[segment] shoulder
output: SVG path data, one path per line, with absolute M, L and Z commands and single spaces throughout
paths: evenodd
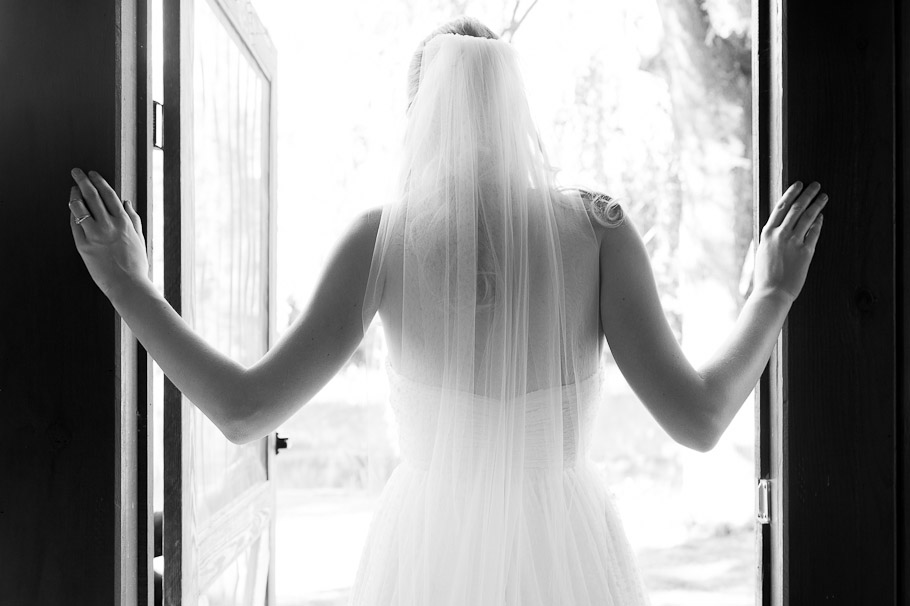
M 599 212 L 596 208 L 592 212 L 594 216 L 593 224 L 599 243 L 600 266 L 602 277 L 606 278 L 605 282 L 616 286 L 618 282 L 629 281 L 636 283 L 653 275 L 650 260 L 645 241 L 631 216 L 620 207 L 610 215 Z
M 383 208 L 379 206 L 360 211 L 354 218 L 349 228 L 345 239 L 348 244 L 356 248 L 368 248 L 371 255 L 377 237 L 382 216 Z
M 358 212 L 337 241 L 329 263 L 338 271 L 347 273 L 368 271 L 376 242 L 383 208 L 379 207 Z
M 600 244 L 608 234 L 624 226 L 628 227 L 629 220 L 626 212 L 618 199 L 604 193 L 584 188 L 574 187 L 572 188 L 562 188 L 558 191 L 559 195 L 569 199 L 574 198 L 576 200 L 568 205 L 578 208 L 580 202 L 585 211 L 588 220 L 597 237 Z
M 376 206 L 361 211 L 355 216 L 353 228 L 358 231 L 373 232 L 374 234 L 378 231 L 383 211 L 383 206 Z
M 623 279 L 637 279 L 650 271 L 650 261 L 643 238 L 629 213 L 624 208 L 619 199 L 598 191 L 580 188 L 565 191 L 567 195 L 574 195 L 580 198 L 598 243 L 601 272 L 603 277 L 609 277 L 608 283 Z

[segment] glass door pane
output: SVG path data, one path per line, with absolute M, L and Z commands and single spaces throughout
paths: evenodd
M 193 137 L 193 165 L 192 244 L 185 247 L 185 277 L 193 285 L 183 307 L 196 332 L 215 348 L 244 365 L 252 365 L 266 352 L 268 343 L 267 290 L 268 269 L 268 153 L 267 140 L 269 82 L 214 11 L 208 0 L 197 0 L 194 18 Z M 265 440 L 238 447 L 224 438 L 219 429 L 194 408 L 194 434 L 192 443 L 195 466 L 194 482 L 200 522 L 233 499 L 266 478 L 267 457 Z

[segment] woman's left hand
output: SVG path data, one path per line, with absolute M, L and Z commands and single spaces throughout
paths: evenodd
M 109 184 L 98 174 L 91 170 L 88 175 L 78 168 L 71 172 L 77 185 L 71 188 L 69 207 L 71 211 L 70 223 L 76 246 L 91 276 L 103 293 L 110 299 L 120 290 L 147 279 L 149 268 L 145 240 L 142 234 L 141 221 L 131 204 L 122 202 Z

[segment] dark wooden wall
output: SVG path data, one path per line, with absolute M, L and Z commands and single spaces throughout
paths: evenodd
M 138 522 L 137 424 L 144 420 L 137 414 L 136 343 L 89 276 L 75 248 L 69 225 L 70 167 L 98 170 L 123 196 L 142 202 L 136 195 L 137 171 L 143 152 L 136 145 L 136 2 L 112 0 L 11 0 L 0 3 L 0 317 L 0 604 L 109 604 L 136 601 L 140 546 L 137 537 L 148 530 Z
M 908 327 L 910 323 L 910 212 L 908 198 L 910 194 L 910 8 L 896 1 L 895 28 L 895 70 L 896 92 L 895 98 L 896 140 L 895 155 L 896 181 L 894 210 L 895 214 L 896 304 L 896 354 L 897 426 L 895 432 L 898 444 L 896 460 L 897 470 L 897 559 L 896 563 L 898 603 L 910 603 L 910 530 L 907 525 L 910 509 L 910 331 Z
M 837 4 L 782 1 L 757 3 L 772 25 L 764 40 L 756 40 L 768 64 L 761 94 L 767 117 L 762 126 L 766 142 L 758 163 L 767 189 L 762 195 L 763 217 L 789 182 L 818 180 L 830 197 L 821 238 L 805 288 L 789 314 L 779 356 L 771 363 L 769 385 L 771 448 L 768 470 L 778 492 L 772 559 L 780 577 L 771 604 L 902 604 L 909 598 L 898 585 L 905 572 L 901 531 L 906 508 L 901 473 L 906 457 L 901 428 L 906 405 L 899 343 L 906 343 L 905 266 L 901 260 L 907 228 L 898 164 L 902 144 L 897 122 L 907 109 L 900 105 L 900 79 L 895 68 L 899 39 L 908 33 L 897 25 L 894 1 Z

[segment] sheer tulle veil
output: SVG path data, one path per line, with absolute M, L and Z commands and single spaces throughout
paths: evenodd
M 565 469 L 583 464 L 593 418 L 574 409 L 580 399 L 595 397 L 600 387 L 597 320 L 579 321 L 582 303 L 566 292 L 567 281 L 578 283 L 580 266 L 597 258 L 597 241 L 592 224 L 590 203 L 576 190 L 559 190 L 531 116 L 515 49 L 505 41 L 444 33 L 434 37 L 424 46 L 418 90 L 409 109 L 397 197 L 383 208 L 363 309 L 380 309 L 386 329 L 393 400 L 397 384 L 420 396 L 418 409 L 429 434 L 402 438 L 402 461 L 425 472 L 423 488 L 409 505 L 421 512 L 418 525 L 398 530 L 395 549 L 384 555 L 400 576 L 396 603 L 441 604 L 440 594 L 451 604 L 497 604 L 533 585 L 534 596 L 569 596 L 593 589 L 577 570 L 608 565 L 604 562 L 578 562 L 580 554 L 605 552 L 594 544 L 583 550 L 578 528 L 571 528 L 574 493 L 565 489 Z M 515 564 L 525 552 L 536 553 L 533 574 Z M 619 208 L 598 209 L 606 224 L 615 221 Z M 545 501 L 531 511 L 527 506 L 529 497 Z M 587 529 L 592 538 L 605 529 Z

